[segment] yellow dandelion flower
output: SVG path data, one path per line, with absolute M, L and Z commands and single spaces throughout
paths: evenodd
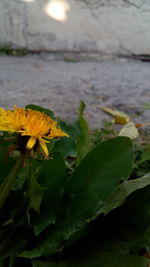
M 26 146 L 27 149 L 32 149 L 36 143 L 36 141 L 39 141 L 39 143 L 42 149 L 47 156 L 48 154 L 48 150 L 46 144 L 47 140 L 45 139 L 52 139 L 57 137 L 61 137 L 68 136 L 68 134 L 64 132 L 59 128 L 57 126 L 57 122 L 55 121 L 50 117 L 43 113 L 42 112 L 30 109 L 18 108 L 14 105 L 14 110 L 5 110 L 1 108 L 0 109 L 0 131 L 16 132 L 20 134 L 22 136 L 29 136 L 29 139 Z

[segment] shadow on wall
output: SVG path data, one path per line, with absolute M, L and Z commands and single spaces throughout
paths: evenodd
M 43 12 L 48 16 L 53 19 L 57 21 L 63 22 L 67 21 L 67 13 L 68 13 L 70 9 L 70 5 L 67 0 L 49 0 L 48 2 L 44 4 L 43 8 Z M 29 3 L 33 3 L 37 1 L 35 0 L 20 0 L 23 2 Z

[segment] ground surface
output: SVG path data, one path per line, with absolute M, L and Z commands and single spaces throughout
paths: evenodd
M 109 119 L 109 116 L 105 114 L 101 111 L 100 106 L 114 107 L 127 112 L 133 116 L 137 116 L 143 104 L 150 102 L 150 63 L 125 59 L 109 59 L 101 61 L 76 62 L 76 63 L 57 60 L 53 60 L 46 56 L 28 56 L 26 57 L 0 57 L 0 106 L 5 107 L 12 107 L 13 103 L 19 107 L 31 103 L 37 104 L 48 108 L 54 110 L 57 117 L 68 119 L 76 118 L 79 103 L 82 99 L 87 105 L 86 116 L 92 127 L 98 127 L 104 119 Z M 150 111 L 146 111 L 145 113 L 135 118 L 136 121 L 150 122 Z

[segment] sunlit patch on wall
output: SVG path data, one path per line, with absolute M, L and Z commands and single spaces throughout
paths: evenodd
M 25 2 L 30 3 L 35 2 L 35 0 L 20 0 L 21 2 Z
M 45 5 L 44 10 L 44 12 L 49 16 L 54 19 L 58 21 L 62 21 L 62 22 L 67 20 L 67 12 L 69 11 L 70 7 L 70 6 L 66 0 L 51 0 Z

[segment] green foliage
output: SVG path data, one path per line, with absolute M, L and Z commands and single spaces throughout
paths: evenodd
M 73 56 L 64 56 L 64 61 L 71 63 L 75 63 L 79 61 L 79 59 L 77 57 Z
M 40 212 L 40 208 L 42 199 L 44 195 L 44 191 L 46 190 L 46 186 L 45 188 L 41 186 L 37 183 L 36 176 L 32 168 L 31 171 L 29 178 L 29 182 L 28 193 L 30 200 L 29 205 L 29 209 L 33 209 L 32 208 L 38 213 Z
M 77 164 L 79 164 L 85 156 L 91 149 L 92 148 L 92 144 L 91 137 L 88 124 L 83 115 L 85 108 L 86 107 L 84 102 L 81 101 L 79 109 L 79 123 L 81 131 L 81 132 L 77 139 L 77 146 L 76 144 L 77 152 Z
M 16 176 L 20 167 L 21 167 L 21 160 L 19 159 L 16 163 L 14 167 L 8 175 L 3 182 L 0 187 L 0 193 L 1 191 L 0 198 L 0 209 L 2 208 L 12 187 L 14 183 L 14 181 L 16 178 Z
M 64 158 L 71 157 L 75 157 L 77 156 L 76 145 L 77 139 L 79 135 L 81 130 L 78 121 L 73 122 L 75 123 L 69 124 L 65 122 L 60 120 L 59 123 L 60 128 L 63 130 L 67 133 L 68 133 L 69 137 L 65 137 L 62 139 L 56 141 L 53 150 L 55 151 L 59 151 L 62 155 Z
M 24 56 L 28 54 L 28 51 L 27 50 L 22 48 L 21 49 L 17 49 L 10 47 L 12 46 L 5 45 L 4 46 L 0 46 L 0 55 L 15 56 Z
M 108 196 L 112 191 L 121 181 L 128 178 L 132 168 L 132 143 L 127 137 L 118 137 L 114 139 L 106 141 L 95 148 L 89 153 L 75 170 L 73 174 L 68 181 L 67 186 L 66 193 L 68 197 L 68 201 L 65 202 L 65 206 L 62 207 L 63 211 L 63 216 L 59 218 L 58 223 L 56 220 L 56 226 L 53 232 L 47 235 L 46 239 L 30 252 L 24 252 L 22 256 L 31 258 L 34 257 L 46 255 L 50 255 L 61 250 L 65 244 L 65 241 L 69 240 L 72 236 L 74 234 L 80 230 L 86 225 L 86 221 L 95 214 L 97 210 L 101 207 Z M 113 154 L 111 153 L 112 149 L 115 150 Z
M 1 135 L 0 138 L 0 185 L 4 180 L 5 178 L 9 173 L 13 167 L 15 163 L 15 161 L 13 157 L 12 156 L 8 157 L 9 153 L 9 147 L 11 146 L 11 142 L 7 139 L 9 138 Z
M 112 254 L 107 253 L 103 259 L 96 259 L 96 255 L 94 255 L 94 261 L 93 259 L 89 261 L 89 260 L 81 263 L 77 262 L 62 262 L 58 264 L 49 262 L 45 263 L 46 262 L 35 262 L 33 263 L 33 267 L 98 267 L 96 266 L 105 267 L 110 267 L 108 266 L 115 267 L 119 266 L 126 267 L 147 267 L 148 265 L 148 260 L 138 256 L 119 256 L 121 255 L 112 258 Z
M 38 183 L 42 185 L 45 189 L 40 209 L 40 214 L 36 218 L 35 222 L 34 223 L 34 231 L 37 236 L 41 231 L 42 231 L 50 224 L 54 224 L 56 221 L 57 214 L 59 209 L 64 190 L 66 183 L 66 175 L 65 164 L 63 159 L 60 153 L 57 152 L 54 156 L 53 154 L 53 159 L 49 161 L 44 161 L 39 164 L 38 163 L 39 170 L 37 176 Z
M 70 191 L 74 193 L 82 191 L 80 190 L 85 190 L 85 187 L 90 185 L 94 191 L 93 193 L 101 196 L 101 199 L 104 200 L 116 185 L 122 181 L 120 180 L 124 180 L 128 178 L 131 171 L 133 154 L 132 151 L 132 144 L 129 138 L 123 137 L 118 137 L 113 139 L 106 141 L 95 147 L 86 157 L 81 163 L 77 169 L 75 169 L 74 173 L 71 178 L 68 186 Z
M 145 187 L 149 185 L 150 185 L 150 173 L 148 173 L 148 174 L 140 178 L 134 180 L 126 181 L 125 181 L 116 187 L 115 188 L 109 196 L 108 198 L 101 209 L 97 212 L 97 216 L 98 215 L 102 213 L 106 214 L 108 213 L 115 208 L 123 204 L 127 197 L 133 192 L 137 190 Z
M 74 122 L 69 124 L 61 120 L 57 121 L 60 128 L 69 134 L 69 138 L 65 137 L 63 139 L 53 140 L 48 145 L 49 157 L 44 157 L 38 154 L 38 149 L 35 155 L 31 153 L 20 154 L 12 141 L 15 136 L 0 135 L 0 202 L 1 206 L 0 213 L 0 266 L 5 267 L 30 266 L 35 267 L 99 267 L 148 267 L 149 260 L 143 256 L 150 252 L 150 228 L 149 224 L 150 218 L 150 158 L 149 145 L 131 141 L 128 137 L 120 136 L 110 123 L 105 124 L 103 128 L 91 132 L 84 116 L 85 103 L 81 102 L 79 110 L 79 118 Z M 44 112 L 54 118 L 53 111 L 34 105 L 28 105 L 25 107 Z M 22 164 L 17 163 L 20 158 Z
M 31 109 L 39 111 L 44 113 L 54 119 L 54 115 L 53 111 L 52 111 L 48 109 L 46 109 L 37 105 L 29 104 L 30 105 L 26 105 L 26 109 Z
M 114 130 L 114 126 L 113 122 L 104 122 L 104 123 L 101 129 L 96 129 L 94 130 L 92 135 L 91 137 L 94 144 L 95 145 L 97 145 L 103 141 L 110 139 L 114 137 L 118 136 L 118 135 L 115 129 Z
M 103 217 L 102 216 L 91 224 L 89 231 L 87 236 L 79 242 L 75 243 L 72 247 L 68 248 L 61 256 L 59 262 L 53 261 L 42 262 L 38 261 L 33 261 L 33 266 L 42 267 L 52 266 L 53 267 L 85 267 L 83 266 L 90 267 L 102 266 L 110 267 L 108 266 L 120 267 L 120 265 L 124 267 L 129 267 L 127 266 L 135 267 L 142 266 L 147 267 L 149 261 L 141 255 L 145 254 L 144 253 L 144 248 L 150 241 L 145 235 L 145 231 L 149 225 L 150 216 L 149 209 L 149 202 L 150 198 L 149 194 L 150 186 L 141 190 L 136 191 L 129 197 L 124 205 L 118 209 L 111 211 L 107 216 Z

